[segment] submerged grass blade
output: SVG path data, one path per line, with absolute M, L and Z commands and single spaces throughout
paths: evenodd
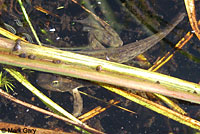
M 0 34 L 10 39 L 15 40 L 20 39 L 26 42 L 26 40 L 25 39 L 13 34 L 13 33 L 10 32 L 0 27 Z
M 165 84 L 170 88 L 174 89 L 184 88 L 187 93 L 188 89 L 193 89 L 190 92 L 196 91 L 193 93 L 195 94 L 200 92 L 200 87 L 198 84 L 194 84 L 190 82 L 188 82 L 171 77 L 166 76 L 156 73 L 154 73 L 147 71 L 119 64 L 101 60 L 95 58 L 91 58 L 87 56 L 83 56 L 76 54 L 66 52 L 65 55 L 62 51 L 58 51 L 62 53 L 58 54 L 59 53 L 54 53 L 54 51 L 47 51 L 43 50 L 42 53 L 45 54 L 45 51 L 46 53 L 51 55 L 44 55 L 49 58 L 60 59 L 65 63 L 69 63 L 74 64 L 82 66 L 80 67 L 86 66 L 90 68 L 96 68 L 96 66 L 102 65 L 103 67 L 103 71 L 108 71 L 113 73 L 114 70 L 114 74 L 118 73 L 120 72 L 122 80 L 124 75 L 130 75 L 135 77 L 144 78 L 154 83 L 159 82 L 157 83 Z M 30 60 L 26 59 L 20 59 L 16 54 L 16 59 L 12 60 L 8 58 L 10 54 L 6 55 L 4 54 L 2 55 L 1 56 L 1 63 L 8 64 L 16 66 L 27 67 Z M 169 117 L 181 122 L 182 123 L 190 126 L 194 128 L 199 129 L 199 126 L 194 124 L 189 123 L 187 120 L 189 120 L 192 122 L 199 123 L 195 120 L 191 119 L 188 117 L 181 115 L 175 116 L 173 116 L 177 114 L 171 111 L 167 113 L 167 114 L 171 112 L 173 114 L 169 114 Z M 148 107 L 153 110 L 154 109 L 159 107 L 153 106 L 148 103 L 144 102 L 141 102 L 142 98 L 141 100 L 134 100 L 132 97 L 131 99 L 140 104 Z M 65 68 L 62 67 L 66 65 L 54 65 L 57 69 L 61 69 L 61 71 L 64 71 Z M 54 71 L 53 68 L 49 66 L 46 71 L 50 73 L 50 71 L 55 73 L 55 69 Z M 156 112 L 166 115 L 165 110 L 159 110 Z M 30 52 L 33 52 L 34 48 L 35 47 L 31 47 L 30 51 L 29 51 L 28 50 L 28 54 L 32 54 Z M 59 74 L 70 75 L 64 72 L 57 72 Z M 74 74 L 70 76 L 75 76 L 80 78 L 82 77 L 76 75 L 79 74 L 80 73 Z M 37 50 L 34 54 L 37 56 L 39 52 L 38 52 L 38 48 L 34 50 Z M 43 63 L 43 66 L 48 66 L 47 61 Z M 32 67 L 32 69 L 36 69 L 36 67 L 40 67 L 41 66 L 34 64 L 37 66 Z M 124 94 L 124 97 L 129 98 L 129 94 Z M 12 45 L 11 48 L 8 48 L 9 53 L 13 47 Z M 39 62 L 36 60 L 29 63 L 36 62 L 34 63 Z M 96 74 L 103 74 L 103 72 L 99 72 Z M 9 60 L 5 61 L 6 57 Z M 128 83 L 130 84 L 134 84 L 133 80 L 132 83 Z M 182 91 L 177 91 L 181 94 Z M 73 69 L 71 65 L 71 68 L 67 68 L 69 69 Z M 45 71 L 45 69 L 43 68 L 44 69 L 39 69 Z M 87 70 L 85 73 L 89 73 Z M 58 56 L 59 57 L 54 57 L 54 56 Z M 52 69 L 52 70 L 48 70 L 48 69 Z M 113 75 L 111 74 L 109 73 L 109 75 Z M 145 87 L 143 88 L 147 88 L 149 87 Z M 20 78 L 16 78 L 19 79 L 20 81 Z M 190 93 L 187 94 L 191 95 Z
M 45 104 L 51 109 L 57 113 L 61 113 L 60 114 L 65 116 L 74 121 L 75 121 L 80 124 L 80 123 L 84 125 L 85 127 L 89 128 L 91 128 L 86 125 L 85 125 L 79 120 L 65 110 L 61 107 L 55 103 L 53 101 L 43 94 L 38 90 L 28 81 L 21 75 L 21 73 L 15 70 L 7 68 L 3 68 L 8 72 L 16 79 L 26 87 L 34 94 Z M 26 42 L 27 42 L 26 40 L 20 37 L 15 35 L 0 27 L 0 34 L 1 34 L 11 39 L 15 40 L 20 39 Z M 8 83 L 5 87 L 8 92 L 8 86 L 12 91 L 12 87 L 14 87 L 15 86 L 10 83 Z M 75 129 L 84 133 L 90 133 L 76 126 L 75 125 Z M 1 76 L 0 79 L 2 79 Z M 2 75 L 1 73 L 0 75 Z
M 12 53 L 12 56 L 10 53 L 15 45 L 14 41 L 3 38 L 0 38 L 0 50 L 5 53 L 0 53 L 0 63 L 22 67 L 26 68 L 59 74 L 88 80 L 115 85 L 122 87 L 144 91 L 157 93 L 176 98 L 200 104 L 200 85 L 195 83 L 190 82 L 155 72 L 153 72 L 142 69 L 108 61 L 95 58 L 74 53 L 36 45 L 29 43 L 21 42 L 21 49 Z M 18 55 L 22 53 L 26 53 L 28 55 L 34 55 L 36 59 L 32 60 L 27 58 L 20 58 Z M 99 66 L 103 67 L 101 71 L 97 71 L 96 68 Z M 56 60 L 60 61 L 59 65 L 52 62 Z
M 28 89 L 40 99 L 47 104 L 54 108 L 55 108 L 55 110 L 59 112 L 63 115 L 64 115 L 70 119 L 79 123 L 83 123 L 77 119 L 72 115 L 65 110 L 61 107 L 55 103 L 50 99 L 42 93 L 37 89 L 29 82 L 27 82 L 29 81 L 25 79 L 24 76 L 22 76 L 20 72 L 15 71 L 14 69 L 4 68 L 7 72 L 8 72 L 23 85 Z
M 196 129 L 200 130 L 200 122 L 189 117 L 176 112 L 163 106 L 148 100 L 139 96 L 126 91 L 122 90 L 118 88 L 113 87 L 109 85 L 103 84 L 98 84 L 105 88 L 124 97 L 139 104 L 148 108 L 149 109 L 165 116 L 181 123 Z
M 25 18 L 28 23 L 35 38 L 39 45 L 41 45 L 41 43 L 38 36 L 37 35 L 37 34 L 34 29 L 32 25 L 30 20 L 29 19 L 28 15 L 25 9 L 21 0 L 18 0 L 18 4 L 19 3 Z
M 72 115 L 57 104 L 55 103 L 50 99 L 42 93 L 37 89 L 29 82 L 22 76 L 20 72 L 15 71 L 14 69 L 4 68 L 7 72 L 8 72 L 16 79 L 28 89 L 34 94 L 45 104 L 54 111 L 55 111 L 60 114 L 65 116 L 70 119 L 76 122 L 76 123 L 83 124 L 83 126 L 84 126 L 88 127 L 79 120 Z M 80 130 L 78 131 L 83 131 L 83 130 L 76 126 L 75 125 L 75 129 Z M 88 133 L 86 130 L 85 133 Z

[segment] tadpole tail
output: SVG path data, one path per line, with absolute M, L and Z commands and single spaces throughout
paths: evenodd
M 72 90 L 73 100 L 74 98 L 73 111 L 73 115 L 76 117 L 80 115 L 83 109 L 83 101 L 81 96 L 77 88 L 76 88 Z
M 121 63 L 126 62 L 140 54 L 143 53 L 155 45 L 170 33 L 178 24 L 182 21 L 186 14 L 182 12 L 181 13 L 177 13 L 179 14 L 173 19 L 171 24 L 170 24 L 164 29 L 156 34 L 153 35 L 142 40 L 136 41 L 138 42 L 130 43 L 121 47 L 115 48 L 111 48 L 113 49 L 108 57 L 113 61 Z M 117 54 L 114 54 L 115 53 Z
M 142 40 L 136 41 L 137 42 L 127 44 L 120 47 L 114 48 L 110 48 L 98 50 L 76 51 L 76 53 L 83 54 L 94 57 L 102 59 L 109 59 L 109 61 L 115 61 L 113 62 L 123 63 L 128 61 L 132 59 L 142 53 L 143 53 L 155 45 L 171 32 L 176 26 L 177 25 L 182 21 L 186 14 L 182 12 L 180 12 L 172 21 L 172 23 L 170 24 L 164 29 L 156 34 L 153 35 Z

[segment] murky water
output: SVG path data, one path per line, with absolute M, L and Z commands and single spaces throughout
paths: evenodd
M 167 23 L 181 10 L 186 13 L 183 1 L 177 1 L 173 0 L 167 1 L 156 1 L 152 0 L 146 1 L 140 1 L 135 0 L 131 1 L 112 1 L 107 2 L 102 0 L 98 2 L 93 1 L 87 6 L 103 19 L 107 20 L 120 36 L 124 43 L 125 44 L 141 39 L 153 34 L 166 26 Z M 72 47 L 85 47 L 88 43 L 88 32 L 83 31 L 84 26 L 73 21 L 86 18 L 88 15 L 81 7 L 69 1 L 58 0 L 56 1 L 50 1 L 32 0 L 30 4 L 28 0 L 24 4 L 34 27 L 42 43 L 61 48 Z M 98 116 L 86 122 L 90 125 L 102 130 L 107 133 L 129 134 L 134 133 L 155 133 L 167 133 L 171 132 L 176 133 L 191 133 L 196 131 L 183 125 L 127 100 L 104 89 L 95 86 L 90 88 L 82 88 L 80 90 L 104 100 L 115 98 L 122 100 L 121 105 L 136 112 L 138 114 L 132 114 L 114 107 L 112 107 Z M 159 70 L 162 73 L 186 80 L 198 83 L 199 81 L 199 73 L 200 69 L 199 65 L 200 53 L 200 47 L 198 43 L 198 39 L 194 36 L 192 40 L 184 47 L 182 52 L 178 52 L 172 60 L 167 63 L 164 67 Z M 0 109 L 1 113 L 0 117 L 0 121 L 11 122 L 39 127 L 48 128 L 52 129 L 57 128 L 68 131 L 69 129 L 64 123 L 53 118 L 45 118 L 45 116 L 41 114 L 12 103 L 1 97 Z M 37 43 L 32 33 L 23 17 L 19 6 L 15 0 L 13 1 L 5 1 L 2 10 L 0 10 L 1 17 L 0 18 L 1 27 L 6 28 L 5 23 L 13 27 L 16 31 L 16 35 L 23 36 L 25 32 L 32 37 L 33 42 Z M 152 63 L 160 56 L 162 56 L 174 46 L 177 41 L 187 33 L 187 31 L 191 31 L 187 16 L 182 23 L 168 36 L 161 42 L 146 53 L 145 54 L 150 62 Z M 49 92 L 43 89 L 40 90 L 42 91 L 67 110 L 72 111 L 72 96 L 68 93 Z M 27 90 L 22 86 L 16 82 L 16 97 L 30 103 L 43 107 L 46 107 Z M 199 119 L 199 105 L 197 105 L 186 102 L 176 100 L 180 105 L 192 118 Z M 99 105 L 105 105 L 105 104 L 88 97 L 82 95 L 84 102 L 84 107 L 83 112 L 86 112 Z M 48 14 L 38 11 L 34 6 L 40 6 L 52 13 Z M 30 80 L 36 87 L 40 88 L 35 82 L 36 76 L 29 75 Z M 198 13 L 200 3 L 196 1 L 196 8 Z M 126 64 L 133 65 L 133 61 L 130 61 Z M 63 6 L 60 10 L 56 8 Z M 26 39 L 30 38 L 26 35 Z

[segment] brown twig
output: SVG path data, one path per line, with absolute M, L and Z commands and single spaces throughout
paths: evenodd
M 189 19 L 190 23 L 191 26 L 199 40 L 200 40 L 200 29 L 199 29 L 196 17 L 195 8 L 195 4 L 194 0 L 185 0 L 185 4 Z
M 151 71 L 156 71 L 167 62 L 172 58 L 177 51 L 178 50 L 182 48 L 193 36 L 194 35 L 190 32 L 189 32 L 176 44 L 175 48 L 170 51 L 163 57 L 159 60 L 150 68 L 148 69 Z
M 17 99 L 9 94 L 5 92 L 1 89 L 0 90 L 0 95 L 8 99 L 24 106 L 37 111 L 48 115 L 52 116 L 56 118 L 64 121 L 68 123 L 69 124 L 75 125 L 84 129 L 90 132 L 92 132 L 98 134 L 103 134 L 103 132 L 101 132 L 90 127 L 84 124 L 81 124 L 74 122 L 73 121 L 68 119 L 64 117 L 53 113 L 38 107 L 28 103 L 22 101 Z

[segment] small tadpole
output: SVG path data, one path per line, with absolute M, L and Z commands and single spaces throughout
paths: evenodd
M 17 39 L 14 47 L 12 51 L 17 51 L 21 49 L 21 39 Z
M 37 57 L 36 56 L 31 54 L 31 55 L 28 56 L 28 58 L 33 60 Z
M 96 71 L 100 72 L 101 70 L 102 72 L 102 67 L 103 66 L 99 65 L 96 67 Z
M 60 64 L 61 62 L 61 60 L 53 60 L 52 62 L 56 64 Z
M 160 84 L 160 81 L 156 81 L 157 84 Z
M 21 53 L 19 56 L 19 57 L 24 58 L 26 58 L 27 54 L 26 56 L 26 53 Z

